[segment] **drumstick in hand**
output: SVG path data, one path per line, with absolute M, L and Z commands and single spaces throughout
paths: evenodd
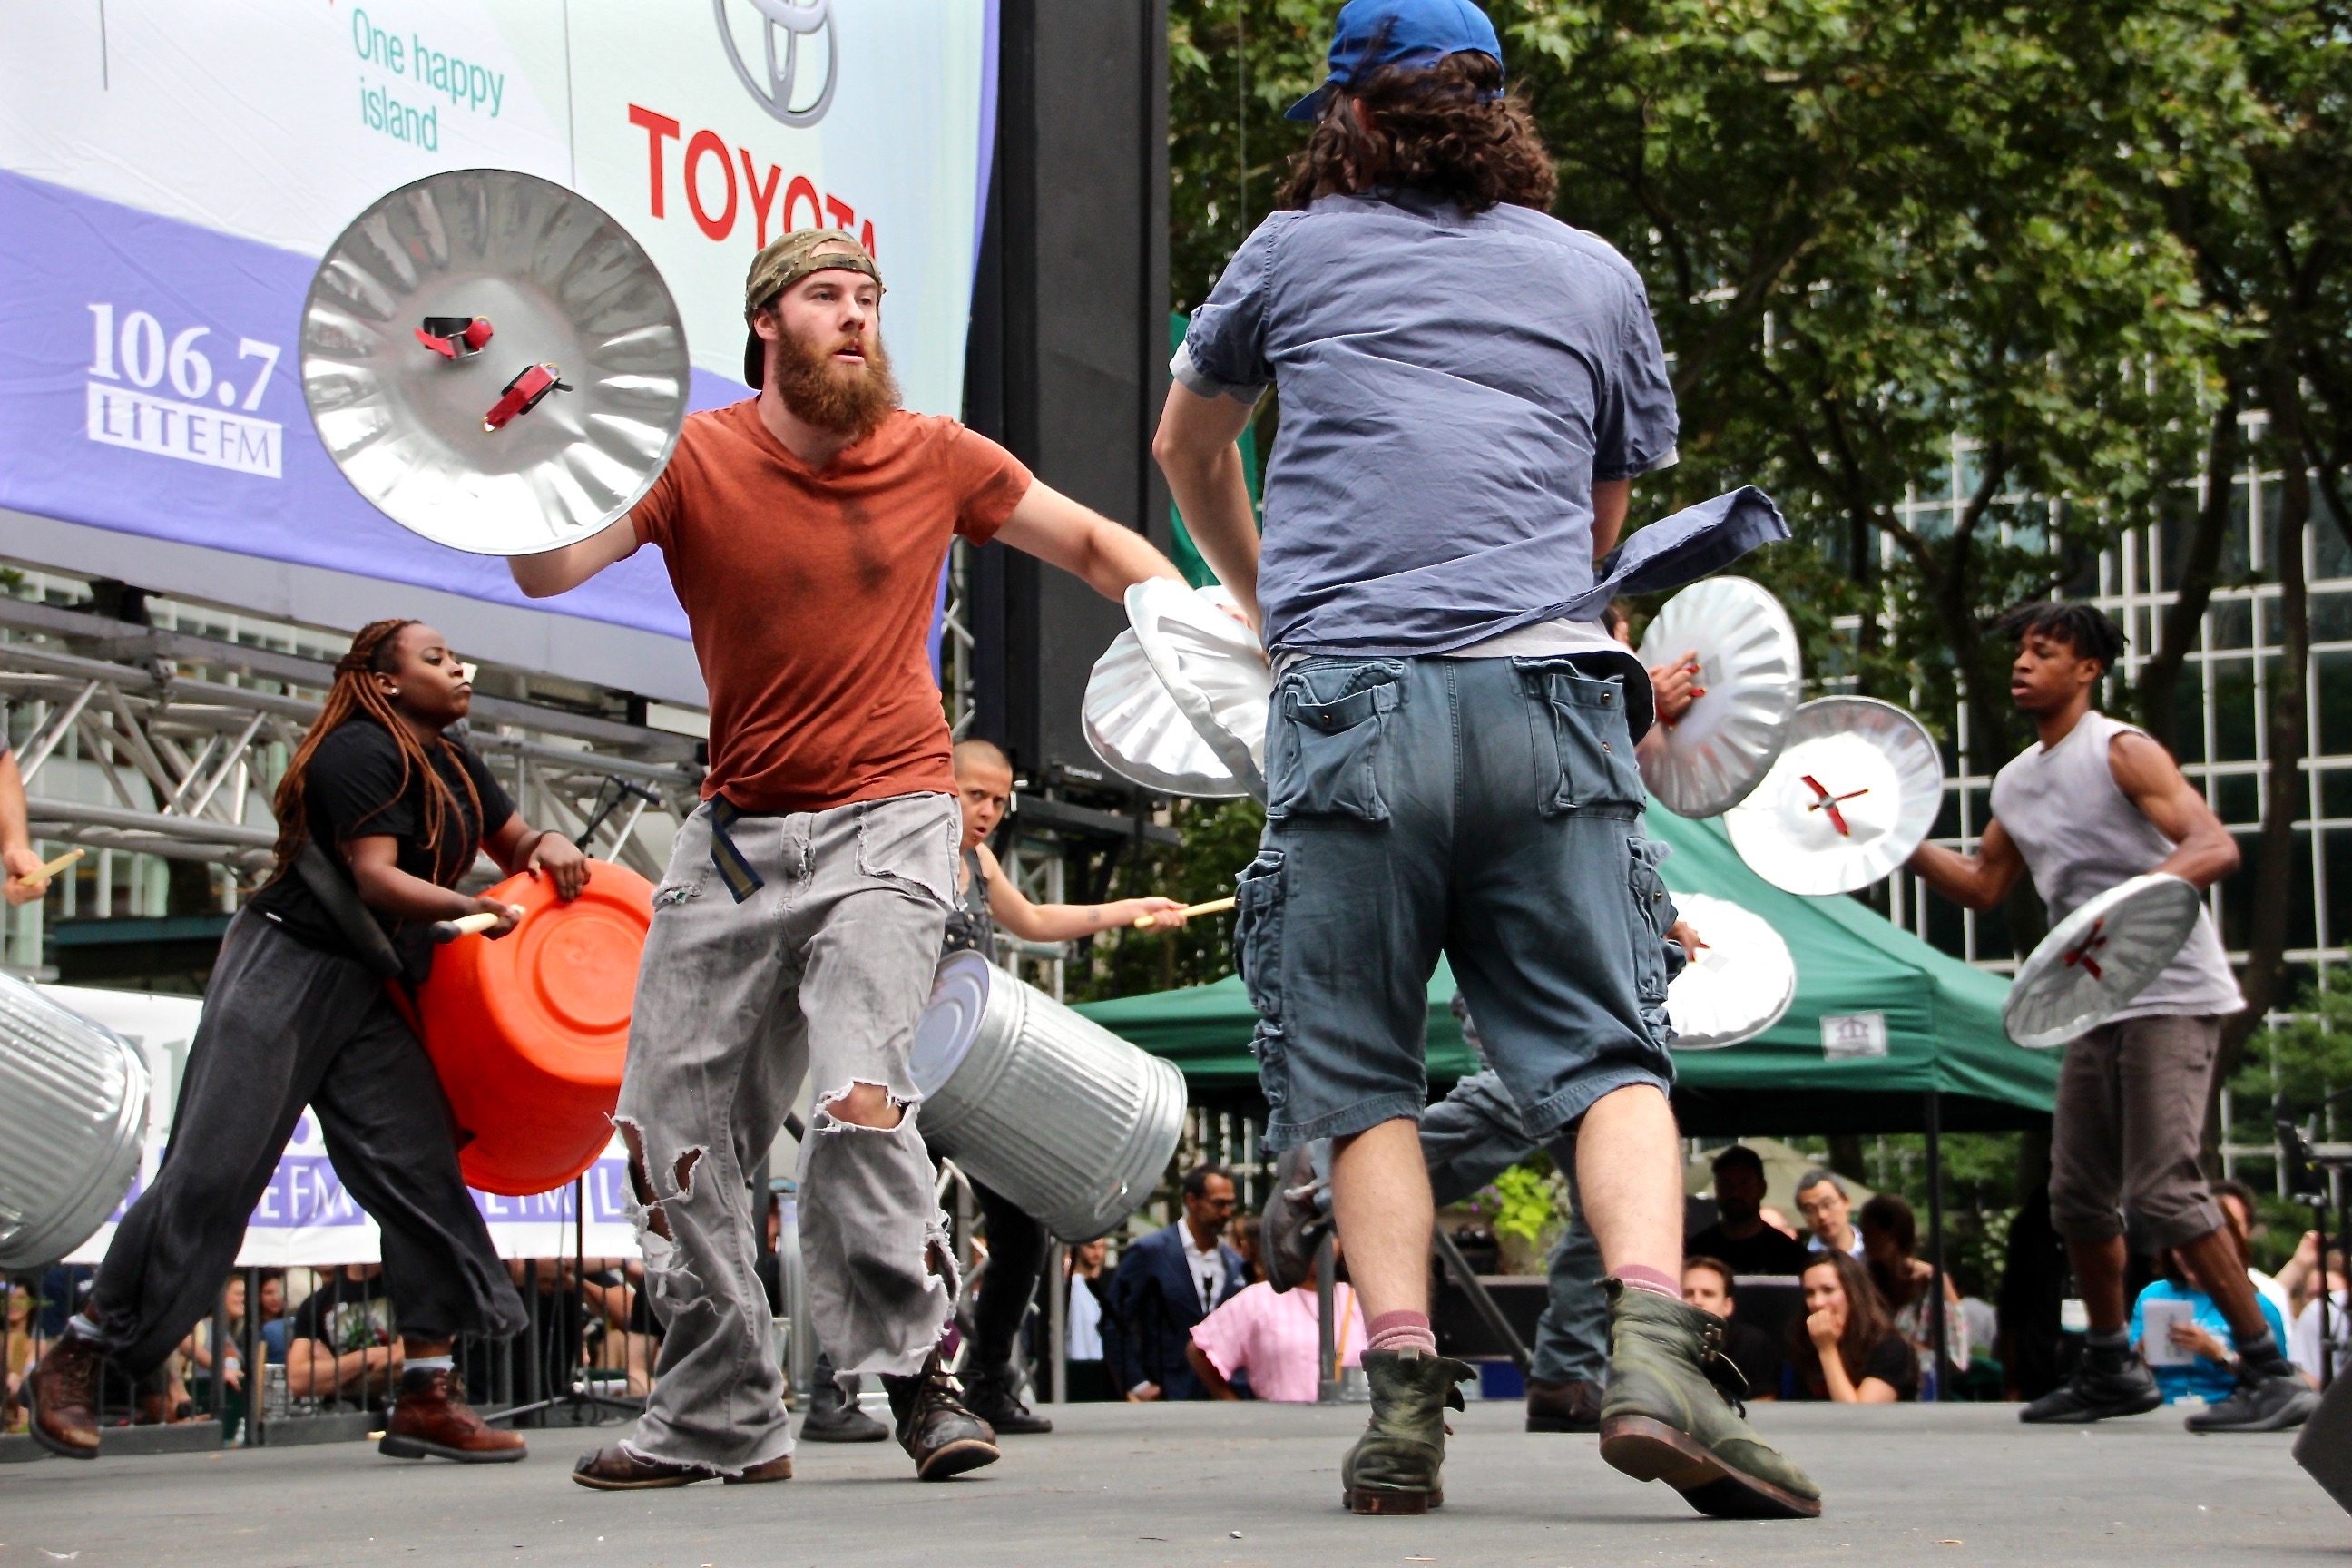
M 1236 902 L 1235 897 L 1229 897 L 1193 905 L 1173 913 L 1185 920 L 1199 915 L 1220 913 L 1232 910 Z M 1156 925 L 1160 917 L 1151 914 L 1145 914 L 1136 918 L 1132 924 L 1139 929 L 1149 929 Z
M 75 847 L 40 867 L 36 872 L 12 879 L 24 885 L 30 886 L 45 883 L 71 866 L 84 855 L 84 848 Z

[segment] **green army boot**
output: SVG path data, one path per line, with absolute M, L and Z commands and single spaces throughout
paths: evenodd
M 1812 1518 L 1822 1512 L 1819 1489 L 1801 1470 L 1748 1428 L 1735 1397 L 1746 1388 L 1735 1367 L 1721 1354 L 1725 1321 L 1651 1291 L 1628 1288 L 1613 1278 L 1605 1282 L 1612 1302 L 1612 1352 L 1600 1429 L 1601 1456 L 1613 1467 L 1643 1481 L 1664 1479 L 1701 1513 L 1726 1518 Z
M 1367 1351 L 1361 1358 L 1371 1394 L 1372 1414 L 1367 1430 L 1342 1461 L 1343 1501 L 1357 1514 L 1422 1514 L 1444 1502 L 1442 1473 L 1445 1435 L 1444 1410 L 1465 1408 L 1457 1383 L 1475 1373 L 1467 1363 L 1416 1351 Z

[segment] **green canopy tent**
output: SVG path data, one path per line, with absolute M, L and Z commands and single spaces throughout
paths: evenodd
M 2007 982 L 1947 956 L 1848 897 L 1810 898 L 1787 893 L 1762 880 L 1740 860 L 1718 821 L 1692 822 L 1655 807 L 1649 815 L 1649 831 L 1674 848 L 1661 872 L 1673 891 L 1727 898 L 1768 920 L 1787 942 L 1799 968 L 1796 996 L 1786 1016 L 1766 1034 L 1734 1047 L 1678 1055 L 1676 1104 L 1685 1132 L 1696 1135 L 2015 1129 L 2047 1124 L 2054 1089 L 2058 1053 L 2023 1050 L 2006 1039 L 1999 1016 Z M 1213 984 L 1082 1005 L 1078 1011 L 1182 1069 L 1190 1085 L 1209 1098 L 1255 1086 L 1255 1062 L 1246 1050 L 1255 1017 L 1237 976 Z M 1455 984 L 1443 961 L 1429 986 L 1428 1059 L 1431 1079 L 1444 1084 L 1476 1069 L 1448 1007 Z

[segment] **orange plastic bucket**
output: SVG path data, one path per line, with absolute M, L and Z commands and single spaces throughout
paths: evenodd
M 607 1146 L 624 1066 L 635 983 L 651 917 L 652 883 L 624 867 L 592 860 L 592 879 L 579 899 L 566 905 L 556 895 L 551 879 L 518 875 L 487 895 L 526 910 L 516 930 L 498 941 L 467 934 L 440 948 L 416 1001 L 422 1037 L 457 1118 L 464 1179 L 478 1190 L 509 1196 L 552 1191 L 586 1171 Z

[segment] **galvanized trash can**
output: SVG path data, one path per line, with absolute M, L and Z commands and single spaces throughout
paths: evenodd
M 1144 1203 L 1158 1184 L 1176 1146 L 1187 1100 L 1181 1073 L 971 952 L 946 958 L 911 1048 L 911 1075 L 924 1097 L 917 1120 L 926 1142 L 1074 1244 L 1103 1236 Z
M 140 1050 L 120 1036 L 51 1000 L 27 983 L 0 973 L 0 1269 L 23 1269 L 50 1264 L 91 1237 L 122 1199 L 138 1173 L 147 1121 L 151 1076 Z

